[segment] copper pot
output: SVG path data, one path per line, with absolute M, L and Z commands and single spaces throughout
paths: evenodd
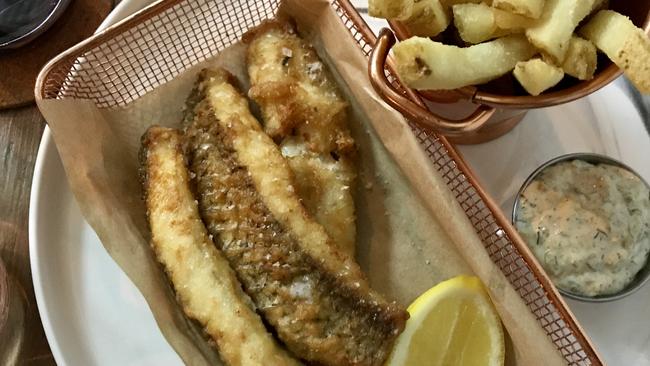
M 615 64 L 599 54 L 598 67 L 594 78 L 587 81 L 579 81 L 566 78 L 557 86 L 542 95 L 536 96 L 527 95 L 524 91 L 514 91 L 510 88 L 504 88 L 503 84 L 514 85 L 500 80 L 486 84 L 444 91 L 415 91 L 407 87 L 397 79 L 388 54 L 396 39 L 403 40 L 411 36 L 407 28 L 399 22 L 389 21 L 392 31 L 386 28 L 382 29 L 372 51 L 369 63 L 369 74 L 373 86 L 380 96 L 389 104 L 422 128 L 444 135 L 451 141 L 457 143 L 480 143 L 496 138 L 510 131 L 524 116 L 528 109 L 547 107 L 569 102 L 593 93 L 618 77 L 622 72 Z M 610 2 L 610 9 L 617 11 L 630 17 L 634 24 L 645 29 L 646 33 L 650 34 L 650 1 L 629 0 Z M 391 80 L 385 74 L 388 70 Z M 418 102 L 413 102 L 409 97 Z

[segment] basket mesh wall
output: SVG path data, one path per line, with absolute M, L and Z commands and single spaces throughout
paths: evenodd
M 190 67 L 210 57 L 239 40 L 246 30 L 273 16 L 281 0 L 246 0 L 220 1 L 198 0 L 171 0 L 154 6 L 138 16 L 76 48 L 53 65 L 44 76 L 41 93 L 43 99 L 60 99 L 73 98 L 91 100 L 100 108 L 114 108 L 123 106 L 170 80 Z M 576 337 L 578 330 L 572 327 L 557 309 L 563 305 L 552 302 L 535 274 L 502 228 L 506 223 L 499 223 L 450 152 L 453 148 L 445 140 L 412 125 L 414 133 L 436 168 L 442 175 L 475 228 L 491 258 L 500 268 L 519 293 L 570 365 L 592 365 L 601 363 L 595 356 L 589 356 L 585 350 L 591 348 Z M 374 37 L 369 35 L 367 26 L 354 14 L 347 12 L 351 7 L 346 0 L 333 0 L 332 5 L 364 54 L 370 54 Z M 402 87 L 389 76 L 396 88 Z
M 273 17 L 281 0 L 244 1 L 189 1 L 170 1 L 156 7 L 160 10 L 116 34 L 108 34 L 89 45 L 81 54 L 73 54 L 63 60 L 47 75 L 44 85 L 44 98 L 75 98 L 92 100 L 100 109 L 125 105 L 158 86 L 170 80 L 190 67 L 216 54 L 239 40 L 245 31 L 265 19 Z

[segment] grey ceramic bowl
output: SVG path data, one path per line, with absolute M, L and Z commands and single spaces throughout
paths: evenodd
M 543 164 L 539 167 L 527 178 L 518 192 L 514 202 L 511 220 L 516 229 L 516 219 L 521 195 L 532 181 L 544 170 L 549 167 L 560 162 L 576 160 L 580 160 L 594 164 L 606 164 L 620 167 L 630 172 L 635 175 L 650 189 L 650 185 L 641 176 L 628 166 L 618 161 L 606 156 L 592 153 L 573 153 L 557 157 Z M 559 292 L 567 297 L 578 300 L 588 302 L 606 302 L 620 299 L 631 294 L 641 288 L 650 278 L 650 260 L 646 260 L 644 267 L 638 272 L 634 280 L 620 292 L 614 294 L 591 297 L 573 293 L 558 287 Z

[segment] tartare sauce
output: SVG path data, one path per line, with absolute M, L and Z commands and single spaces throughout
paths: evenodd
M 521 195 L 515 225 L 533 252 L 553 281 L 560 288 L 571 293 L 590 297 L 614 294 L 625 288 L 645 264 L 650 250 L 650 190 L 637 176 L 622 168 L 606 164 L 595 165 L 579 160 L 556 163 L 543 170 L 528 186 Z

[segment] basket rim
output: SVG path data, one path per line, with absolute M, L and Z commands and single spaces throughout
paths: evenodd
M 45 97 L 45 82 L 50 73 L 60 62 L 73 55 L 77 55 L 82 50 L 91 49 L 116 36 L 168 9 L 185 0 L 158 0 L 153 3 L 148 5 L 100 31 L 60 53 L 46 63 L 40 71 L 36 79 L 34 90 L 35 99 L 37 103 L 48 98 Z

